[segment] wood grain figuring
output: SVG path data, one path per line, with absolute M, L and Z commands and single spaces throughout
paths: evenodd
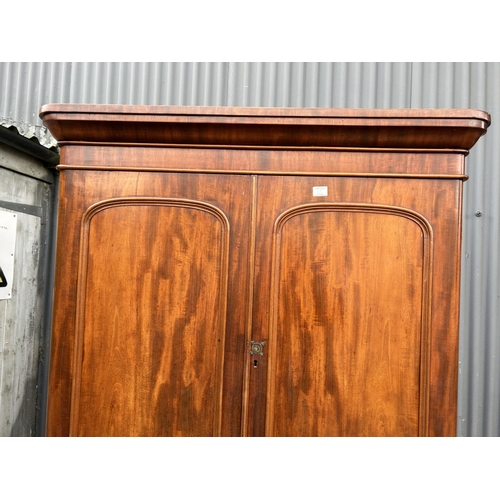
M 210 171 L 224 170 L 228 172 L 254 173 L 281 172 L 309 173 L 320 172 L 327 174 L 337 173 L 368 174 L 406 174 L 436 176 L 441 175 L 463 175 L 463 152 L 438 153 L 434 152 L 424 154 L 420 152 L 377 151 L 369 154 L 365 151 L 280 151 L 258 150 L 213 150 L 190 148 L 179 149 L 170 147 L 158 148 L 140 146 L 66 145 L 61 153 L 61 169 L 83 167 L 104 170 L 115 170 L 158 171 L 170 170 L 181 171 L 206 170 Z
M 310 108 L 298 111 L 287 108 L 247 108 L 243 110 L 229 107 L 195 108 L 132 106 L 81 106 L 59 104 L 43 106 L 40 115 L 59 141 L 80 141 L 193 144 L 219 145 L 298 146 L 375 147 L 379 148 L 398 147 L 469 149 L 485 132 L 490 122 L 489 114 L 474 110 L 363 110 L 358 114 L 357 110 L 333 109 L 326 110 Z
M 61 181 L 56 282 L 54 294 L 55 312 L 52 344 L 48 423 L 47 434 L 55 436 L 68 435 L 70 431 L 70 414 L 76 344 L 75 335 L 80 314 L 76 309 L 77 296 L 76 292 L 77 272 L 81 258 L 80 230 L 84 213 L 93 205 L 112 199 L 131 198 L 164 197 L 167 192 L 171 199 L 193 200 L 193 203 L 212 205 L 226 215 L 230 227 L 229 238 L 228 287 L 223 379 L 221 435 L 239 435 L 241 427 L 243 367 L 240 354 L 245 351 L 245 334 L 247 326 L 248 260 L 248 236 L 250 229 L 249 215 L 251 200 L 247 197 L 251 190 L 251 179 L 244 177 L 231 178 L 227 176 L 179 174 L 73 171 L 66 171 Z M 140 310 L 140 304 L 135 304 L 136 309 Z M 81 419 L 83 409 L 79 409 Z
M 247 319 L 248 317 L 246 332 L 245 353 L 243 357 L 245 365 L 243 386 L 241 432 L 241 436 L 247 436 L 249 404 L 249 398 L 250 372 L 252 365 L 251 355 L 249 347 L 253 339 L 253 326 L 252 322 L 254 307 L 254 284 L 255 262 L 256 228 L 257 204 L 257 194 L 258 176 L 252 176 L 252 194 L 251 198 L 252 202 L 251 209 L 249 251 L 248 268 L 248 280 Z
M 322 198 L 327 205 L 344 206 L 362 206 L 374 209 L 384 205 L 383 212 L 411 219 L 424 236 L 424 247 L 428 240 L 429 248 L 424 254 L 425 265 L 430 271 L 424 275 L 425 285 L 423 291 L 431 295 L 422 298 L 421 323 L 421 365 L 428 368 L 421 371 L 418 432 L 422 435 L 436 435 L 436 417 L 442 427 L 437 435 L 453 435 L 455 426 L 453 414 L 456 409 L 456 381 L 451 385 L 444 372 L 451 369 L 451 364 L 442 367 L 439 361 L 456 359 L 456 348 L 450 331 L 458 331 L 455 316 L 458 306 L 458 296 L 456 286 L 457 262 L 446 257 L 446 253 L 436 252 L 432 248 L 446 248 L 451 252 L 457 252 L 457 215 L 452 208 L 459 193 L 454 187 L 460 187 L 454 181 L 386 179 L 366 179 L 361 182 L 354 178 L 260 177 L 259 182 L 259 199 L 257 219 L 256 271 L 255 276 L 254 299 L 264 306 L 255 309 L 253 321 L 256 340 L 266 341 L 270 351 L 276 348 L 273 344 L 273 328 L 269 318 L 277 311 L 270 311 L 271 303 L 278 303 L 271 290 L 277 291 L 271 280 L 273 273 L 272 244 L 276 220 L 304 205 L 318 205 L 318 198 L 313 196 L 313 186 L 326 186 L 329 194 Z M 272 398 L 266 394 L 268 384 L 275 384 L 262 373 L 268 369 L 266 358 L 262 362 L 262 370 L 251 370 L 251 377 L 248 434 L 262 436 L 274 432 L 262 423 L 275 417 L 266 417 L 266 408 Z M 437 198 L 422 196 L 427 192 L 433 192 Z M 445 311 L 443 301 L 447 303 Z
M 61 104 L 42 107 L 43 121 L 61 144 L 61 173 L 47 432 L 51 436 L 121 435 L 129 436 L 456 436 L 462 182 L 465 178 L 465 156 L 489 125 L 489 114 L 474 110 L 364 110 L 142 106 L 102 106 Z M 264 356 L 250 354 L 251 341 L 264 343 Z
M 92 217 L 85 218 L 82 259 L 84 272 L 79 297 L 83 310 L 80 314 L 82 354 L 76 360 L 76 383 L 74 388 L 72 430 L 74 435 L 197 436 L 219 435 L 221 421 L 222 367 L 224 347 L 228 248 L 228 227 L 226 218 L 212 206 L 179 200 L 121 200 L 99 205 L 99 211 L 91 210 Z M 198 248 L 207 248 L 206 252 L 200 253 Z
M 422 230 L 423 226 L 395 211 L 375 210 L 371 207 L 350 207 L 317 205 L 290 211 L 278 221 L 275 236 L 275 269 L 273 285 L 276 307 L 270 338 L 270 355 L 267 435 L 292 436 L 414 436 L 419 434 L 421 390 L 425 395 L 429 389 L 420 385 L 420 373 L 430 368 L 422 364 L 421 339 L 428 334 L 428 325 L 422 323 L 422 310 L 429 306 L 424 303 L 424 279 L 428 283 L 428 270 L 423 267 L 429 260 L 428 236 Z

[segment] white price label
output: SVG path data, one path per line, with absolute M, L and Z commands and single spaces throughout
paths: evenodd
M 314 186 L 313 189 L 313 196 L 315 197 L 319 197 L 328 196 L 328 186 Z

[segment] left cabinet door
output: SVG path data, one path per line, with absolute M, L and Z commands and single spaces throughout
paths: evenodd
M 245 176 L 136 172 L 91 172 L 67 170 L 63 174 L 58 239 L 54 324 L 50 379 L 48 431 L 50 435 L 95 436 L 211 436 L 240 434 L 243 382 L 241 355 L 244 351 L 247 323 L 249 240 L 251 205 L 251 179 Z

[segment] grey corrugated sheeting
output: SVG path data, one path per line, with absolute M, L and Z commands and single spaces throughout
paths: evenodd
M 466 436 L 500 436 L 500 263 L 499 259 L 500 213 L 500 81 L 500 63 L 420 63 L 413 65 L 412 107 L 441 107 L 474 108 L 487 110 L 492 116 L 492 124 L 487 133 L 472 150 L 467 160 L 467 172 L 470 178 L 464 185 L 462 282 L 461 291 L 461 318 L 458 434 Z M 481 217 L 474 216 L 477 211 L 483 212 Z
M 465 184 L 461 327 L 458 436 L 500 436 L 500 276 L 499 249 L 500 231 L 500 127 L 500 63 L 298 63 L 0 63 L 0 116 L 39 125 L 38 110 L 41 105 L 51 102 L 184 105 L 385 108 L 477 108 L 490 112 L 493 122 L 488 132 L 473 149 L 467 160 L 469 179 Z M 482 218 L 474 215 L 478 210 L 483 213 Z
M 57 150 L 57 141 L 52 136 L 46 127 L 13 121 L 11 118 L 4 118 L 0 116 L 0 126 L 10 129 L 21 136 L 26 138 L 35 143 L 43 146 L 49 149 Z
M 205 105 L 311 107 L 410 107 L 412 64 L 408 63 L 0 63 L 0 116 L 13 119 L 19 122 L 40 125 L 38 110 L 41 105 L 51 102 L 122 104 Z

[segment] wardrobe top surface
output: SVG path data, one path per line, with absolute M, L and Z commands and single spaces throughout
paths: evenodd
M 491 121 L 490 115 L 484 111 L 467 109 L 408 109 L 292 108 L 173 106 L 71 104 L 48 104 L 41 107 L 40 116 L 55 138 L 63 145 L 68 142 L 126 143 L 143 144 L 170 144 L 267 147 L 376 148 L 454 149 L 468 151 L 485 132 Z
M 152 105 L 82 104 L 45 104 L 40 111 L 41 116 L 50 113 L 109 114 L 156 115 L 171 115 L 236 117 L 278 117 L 297 118 L 301 117 L 314 118 L 347 118 L 410 119 L 414 118 L 445 119 L 463 118 L 483 120 L 489 124 L 491 120 L 490 115 L 484 111 L 472 109 L 420 109 L 400 108 L 396 109 L 354 108 L 303 108 L 281 107 L 243 107 L 221 106 L 170 106 Z

